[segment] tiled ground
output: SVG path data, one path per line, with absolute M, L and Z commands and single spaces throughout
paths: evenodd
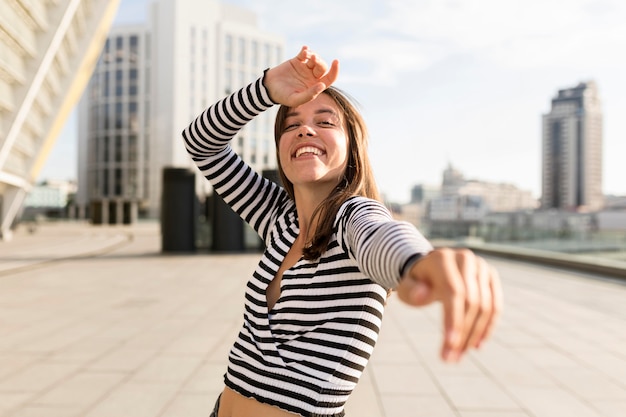
M 159 231 L 155 224 L 131 228 L 96 228 L 84 225 L 43 227 L 33 234 L 17 232 L 12 242 L 0 242 L 0 417 L 207 417 L 220 387 L 227 354 L 241 321 L 244 280 L 256 263 L 257 255 L 161 255 Z M 556 270 L 492 259 L 501 274 L 506 298 L 505 311 L 494 338 L 480 351 L 470 354 L 458 365 L 443 364 L 438 358 L 441 319 L 438 305 L 419 310 L 407 307 L 394 298 L 390 299 L 378 347 L 347 407 L 347 417 L 626 417 L 626 284 Z

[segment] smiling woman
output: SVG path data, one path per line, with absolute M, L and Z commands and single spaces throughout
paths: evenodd
M 182 133 L 190 155 L 217 192 L 263 239 L 267 247 L 247 286 L 243 326 L 230 352 L 224 391 L 217 401 L 212 417 L 344 416 L 345 404 L 363 372 L 376 343 L 389 290 L 395 289 L 402 300 L 417 307 L 439 300 L 444 308 L 444 337 L 441 354 L 444 360 L 457 361 L 467 349 L 478 347 L 491 333 L 500 309 L 501 299 L 498 276 L 483 260 L 466 251 L 446 249 L 436 250 L 411 224 L 395 221 L 379 199 L 367 152 L 367 128 L 357 109 L 343 93 L 332 86 L 340 70 L 337 60 L 329 66 L 317 55 L 304 46 L 297 56 L 265 72 L 261 78 L 206 109 Z M 283 188 L 252 171 L 230 147 L 229 142 L 246 123 L 275 104 L 281 104 L 274 129 Z

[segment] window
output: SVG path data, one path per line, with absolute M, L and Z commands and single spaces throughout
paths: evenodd
M 231 35 L 226 35 L 225 40 L 225 52 L 224 50 L 225 56 L 225 61 L 228 63 L 232 62 L 233 58 L 233 39 Z
M 102 172 L 102 185 L 103 183 L 102 195 L 107 196 L 109 193 L 109 172 L 107 168 L 104 168 Z
M 269 44 L 265 44 L 264 47 L 264 53 L 265 65 L 263 65 L 267 68 L 272 66 L 271 61 L 271 51 L 270 46 Z
M 139 126 L 138 119 L 138 107 L 137 102 L 132 101 L 128 103 L 128 115 L 129 127 L 132 131 L 136 132 L 137 131 Z
M 121 135 L 116 135 L 115 137 L 115 141 L 114 146 L 115 144 L 114 152 L 115 158 L 115 162 L 122 162 L 123 151 L 122 146 L 122 139 Z
M 115 54 L 116 58 L 116 62 L 122 62 L 123 60 L 123 48 L 124 38 L 122 37 L 117 37 L 116 40 L 116 50 Z
M 128 138 L 128 158 L 129 162 L 137 162 L 138 155 L 137 142 L 137 135 L 130 135 Z
M 111 124 L 110 121 L 110 109 L 108 104 L 104 104 L 104 114 L 103 121 L 104 119 L 103 129 L 109 129 Z
M 110 79 L 110 73 L 109 71 L 105 71 L 104 74 L 104 80 L 102 88 L 103 88 L 103 96 L 105 97 L 109 97 Z
M 121 129 L 125 127 L 124 118 L 123 105 L 120 101 L 115 104 L 115 128 L 117 129 Z
M 259 64 L 258 57 L 258 42 L 256 41 L 252 41 L 251 46 L 251 61 L 253 68 L 257 68 Z
M 233 81 L 232 78 L 232 72 L 231 70 L 227 68 L 224 75 L 225 79 L 224 80 L 225 94 L 230 94 L 232 91 L 232 85 Z
M 239 52 L 238 50 L 239 56 L 239 64 L 244 65 L 246 62 L 246 43 L 245 39 L 241 38 L 240 37 L 238 46 Z
M 123 94 L 123 71 L 119 69 L 115 71 L 115 96 L 120 98 Z
M 137 62 L 138 56 L 138 36 L 134 35 L 132 35 L 129 39 L 130 46 L 129 47 L 130 51 L 129 58 L 130 62 Z
M 114 195 L 117 196 L 121 196 L 122 194 L 122 171 L 120 168 L 116 168 L 114 172 L 115 173 L 114 184 Z

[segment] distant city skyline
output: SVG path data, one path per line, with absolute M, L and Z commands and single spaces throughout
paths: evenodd
M 381 191 L 393 202 L 409 201 L 412 186 L 419 184 L 440 184 L 443 172 L 450 162 L 469 178 L 510 183 L 530 191 L 538 198 L 541 193 L 541 117 L 548 111 L 555 91 L 589 81 L 597 82 L 604 117 L 603 190 L 606 194 L 626 195 L 626 171 L 623 167 L 626 147 L 626 79 L 623 75 L 626 59 L 619 51 L 626 50 L 626 3 L 618 0 L 585 1 L 573 0 L 502 2 L 487 0 L 477 3 L 394 0 L 385 2 L 359 1 L 300 3 L 288 5 L 281 1 L 222 0 L 249 9 L 258 14 L 260 27 L 285 36 L 287 57 L 294 55 L 302 44 L 307 44 L 328 60 L 339 59 L 342 67 L 337 85 L 352 95 L 360 103 L 371 133 L 370 153 Z M 41 178 L 73 178 L 76 168 L 70 165 L 75 159 L 75 118 L 74 114 L 60 137 Z M 146 19 L 148 0 L 122 0 L 116 24 L 131 23 Z

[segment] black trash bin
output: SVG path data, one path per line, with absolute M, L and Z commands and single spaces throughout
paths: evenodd
M 212 207 L 212 250 L 216 252 L 241 252 L 245 251 L 244 230 L 244 222 L 223 200 L 220 196 L 214 193 L 210 198 Z
M 195 251 L 197 213 L 196 212 L 195 175 L 193 171 L 185 168 L 179 168 L 165 167 L 163 172 L 161 215 L 162 252 L 188 252 Z

